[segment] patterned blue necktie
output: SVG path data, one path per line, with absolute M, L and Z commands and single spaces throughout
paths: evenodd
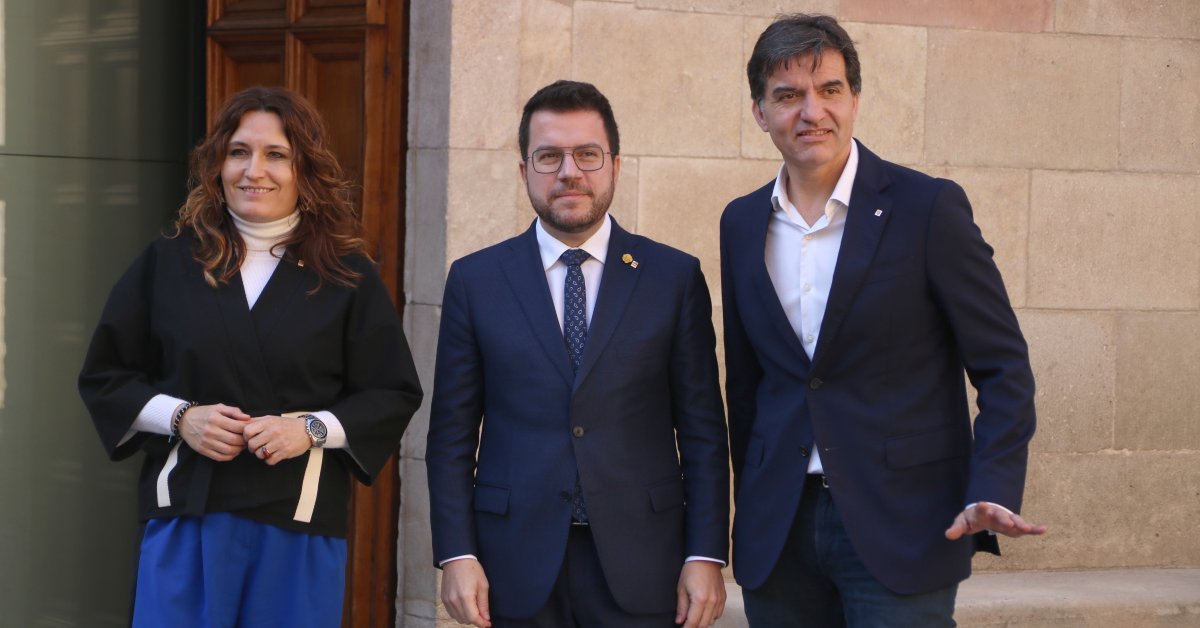
M 580 266 L 590 255 L 582 249 L 567 249 L 559 258 L 568 267 L 564 288 L 564 311 L 563 330 L 567 353 L 572 365 L 573 372 L 577 372 L 581 362 L 587 338 L 586 299 L 585 282 Z M 577 471 L 575 485 L 570 496 L 572 507 L 572 522 L 583 526 L 589 522 Z
M 581 270 L 581 265 L 590 255 L 582 249 L 569 249 L 564 251 L 560 258 L 567 267 L 567 272 L 564 288 L 564 307 L 563 330 L 568 356 L 572 365 L 573 371 L 577 371 L 582 359 L 587 337 L 586 300 L 585 280 Z

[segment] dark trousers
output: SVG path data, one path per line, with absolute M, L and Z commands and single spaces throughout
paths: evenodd
M 493 616 L 493 627 L 498 628 L 663 628 L 675 626 L 673 613 L 658 615 L 633 615 L 622 610 L 614 599 L 603 574 L 594 542 L 588 526 L 572 526 L 562 567 L 546 605 L 532 618 L 519 620 Z
M 743 591 L 746 614 L 751 628 L 871 628 L 894 627 L 932 628 L 956 626 L 953 617 L 957 585 L 920 595 L 900 595 L 886 588 L 868 572 L 851 543 L 830 491 L 819 476 L 809 476 L 795 520 L 779 561 L 764 585 L 757 589 Z

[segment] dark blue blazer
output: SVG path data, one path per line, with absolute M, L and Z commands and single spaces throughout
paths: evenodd
M 801 496 L 814 438 L 836 503 L 854 546 L 870 572 L 887 587 L 903 595 L 926 592 L 966 579 L 977 543 L 994 550 L 994 540 L 981 536 L 950 542 L 942 534 L 966 504 L 985 499 L 1018 511 L 1023 495 L 1028 443 L 1035 429 L 1034 383 L 1023 338 L 990 249 L 974 223 L 969 202 L 959 185 L 883 161 L 860 144 L 860 157 L 843 239 L 813 360 L 809 360 L 778 299 L 763 257 L 774 182 L 728 204 L 720 223 L 728 410 L 737 507 L 733 533 L 735 577 L 748 589 L 760 587 L 778 561 Z M 979 412 L 973 431 L 963 373 L 978 391 Z
M 709 293 L 696 258 L 621 229 L 614 221 L 604 272 L 579 373 L 573 376 L 532 227 L 521 235 L 458 260 L 451 266 L 445 288 L 426 456 L 435 562 L 466 554 L 477 555 L 490 581 L 492 614 L 514 618 L 530 617 L 545 604 L 562 564 L 570 523 L 569 492 L 578 471 L 604 576 L 619 606 L 631 613 L 670 613 L 676 606 L 675 588 L 686 555 L 725 559 L 728 553 L 729 482 L 727 436 L 719 389 Z M 622 261 L 627 253 L 637 265 Z

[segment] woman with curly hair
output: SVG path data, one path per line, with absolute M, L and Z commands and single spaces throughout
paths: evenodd
M 133 626 L 337 626 L 341 618 L 351 477 L 369 485 L 393 451 L 422 397 L 411 355 L 393 304 L 365 250 L 349 187 L 329 147 L 323 122 L 310 103 L 286 89 L 254 87 L 235 94 L 218 115 L 207 138 L 192 152 L 191 189 L 171 232 L 153 241 L 114 286 L 94 335 L 78 382 L 107 454 L 114 460 L 145 452 L 139 483 L 139 515 L 144 524 L 135 597 Z

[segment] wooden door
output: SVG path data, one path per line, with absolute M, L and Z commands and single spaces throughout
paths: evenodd
M 227 97 L 240 89 L 255 85 L 284 85 L 308 97 L 320 111 L 329 128 L 332 147 L 349 178 L 357 184 L 365 236 L 398 309 L 402 307 L 403 212 L 406 136 L 408 0 L 208 0 L 206 51 L 207 120 L 209 124 Z M 397 582 L 396 547 L 400 489 L 395 455 L 370 489 L 356 483 L 351 506 L 347 585 L 343 626 L 391 628 L 395 623 L 395 599 Z

